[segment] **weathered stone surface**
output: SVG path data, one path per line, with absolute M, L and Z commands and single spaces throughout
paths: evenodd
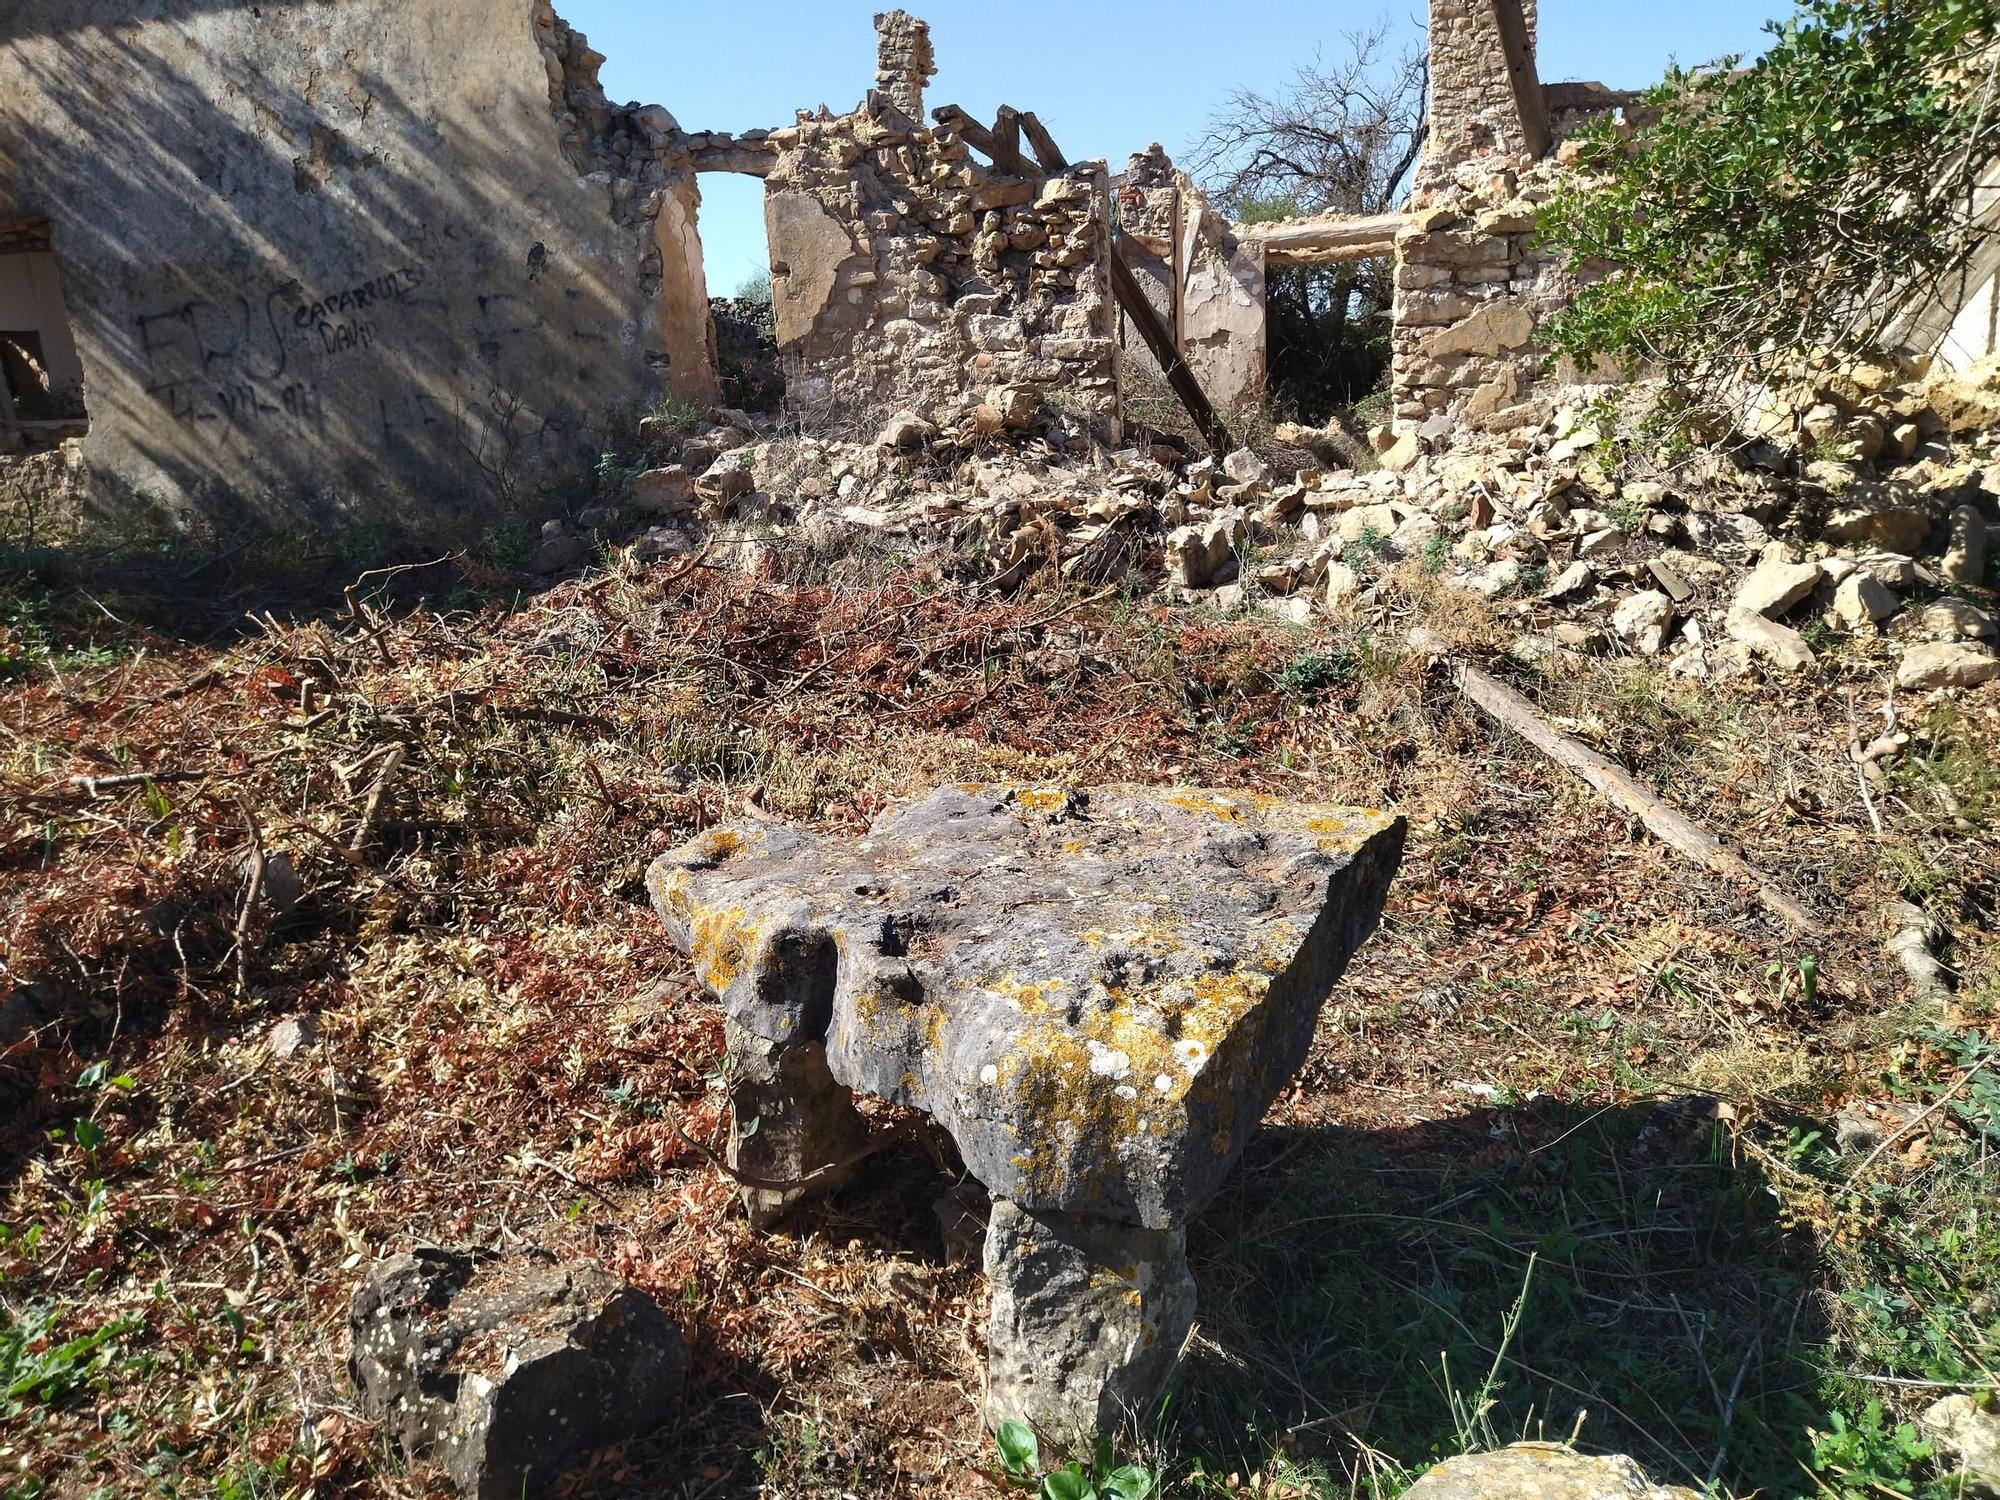
M 1464 1456 L 1436 1466 L 1406 1492 L 1407 1500 L 1696 1500 L 1695 1491 L 1653 1484 L 1632 1459 L 1622 1456 L 1591 1457 L 1556 1444 L 1524 1443 L 1494 1452 Z
M 1732 610 L 1726 618 L 1725 627 L 1728 637 L 1754 654 L 1785 670 L 1792 671 L 1804 670 L 1815 661 L 1813 652 L 1798 632 L 1770 620 L 1762 615 L 1742 610 Z
M 1736 609 L 1767 616 L 1783 614 L 1811 594 L 1822 578 L 1822 567 L 1816 562 L 1799 563 L 1765 562 L 1754 570 L 1739 587 L 1733 604 Z
M 1900 688 L 1919 691 L 1943 688 L 1969 688 L 1994 680 L 2000 673 L 2000 657 L 1984 646 L 1963 642 L 1939 642 L 1913 646 L 1907 651 L 1898 666 L 1897 683 Z
M 1662 648 L 1676 618 L 1676 611 L 1670 596 L 1653 589 L 1631 596 L 1618 605 L 1612 616 L 1612 627 L 1618 636 L 1643 655 L 1656 655 Z
M 1966 1394 L 1955 1394 L 1937 1401 L 1923 1412 L 1919 1427 L 1953 1465 L 1967 1495 L 1988 1497 L 2000 1495 L 2000 1415 L 1981 1408 L 1975 1397 Z
M 1985 585 L 1987 566 L 1987 527 L 1980 511 L 1969 505 L 1956 508 L 1948 518 L 1948 542 L 1940 567 L 1940 574 L 1946 581 L 1972 586 Z
M 596 1266 L 564 1267 L 546 1252 L 527 1251 L 496 1257 L 426 1248 L 377 1263 L 352 1297 L 350 1370 L 365 1415 L 380 1420 L 407 1454 L 436 1457 L 465 1494 L 477 1500 L 510 1500 L 540 1492 L 591 1450 L 648 1434 L 669 1418 L 677 1403 L 686 1355 L 678 1331 L 653 1299 Z
M 877 439 L 878 446 L 891 450 L 913 448 L 936 436 L 937 428 L 914 411 L 904 411 L 894 414 L 883 427 Z
M 633 504 L 649 514 L 670 515 L 691 508 L 695 497 L 695 479 L 685 465 L 672 465 L 643 472 L 634 479 L 632 489 Z
M 808 193 L 775 191 L 765 197 L 765 220 L 773 267 L 772 284 L 777 337 L 781 349 L 797 346 L 810 335 L 832 298 L 840 273 L 858 256 L 852 235 L 846 226 Z
M 1931 530 L 1931 519 L 1920 510 L 1879 499 L 1867 499 L 1843 506 L 1829 515 L 1824 534 L 1829 540 L 1869 544 L 1892 552 L 1910 554 L 1921 550 Z
M 1167 538 L 1166 558 L 1171 575 L 1186 587 L 1199 588 L 1234 576 L 1239 554 L 1248 537 L 1248 519 L 1240 508 L 1230 507 L 1201 524 L 1178 528 Z
M 2000 629 L 1993 612 L 1964 599 L 1948 597 L 1935 601 L 1923 610 L 1921 623 L 1925 633 L 1945 638 L 1979 639 L 2000 636 Z
M 1270 468 L 1256 453 L 1248 449 L 1238 449 L 1228 454 L 1224 460 L 1223 470 L 1233 482 L 1243 485 L 1260 486 L 1268 482 L 1270 477 Z
M 576 471 L 596 452 L 591 426 L 614 407 L 648 400 L 665 382 L 694 395 L 713 382 L 704 340 L 661 322 L 662 277 L 700 280 L 699 243 L 659 236 L 655 214 L 693 181 L 668 157 L 657 119 L 607 103 L 596 83 L 597 54 L 530 0 L 260 5 L 179 3 L 137 8 L 123 0 L 12 0 L 0 9 L 0 92 L 10 101 L 0 220 L 50 219 L 85 377 L 84 481 L 106 515 L 125 525 L 141 503 L 235 528 L 249 521 L 284 527 L 380 520 L 417 528 L 499 499 L 494 488 Z
M 1408 431 L 1395 438 L 1387 448 L 1381 451 L 1380 460 L 1383 467 L 1392 472 L 1403 472 L 1413 467 L 1422 455 L 1422 443 L 1415 431 Z
M 1890 617 L 1900 608 L 1898 599 L 1890 589 L 1868 574 L 1856 572 L 1843 579 L 1835 590 L 1833 605 L 1834 615 L 1850 628 L 1858 629 Z
M 737 1028 L 776 1047 L 824 1044 L 830 1076 L 846 1087 L 928 1111 L 953 1137 L 969 1170 L 996 1194 L 1037 1212 L 1087 1212 L 1163 1229 L 1181 1224 L 1219 1187 L 1265 1109 L 1304 1058 L 1318 1012 L 1349 957 L 1373 928 L 1402 849 L 1403 822 L 1380 812 L 1292 805 L 1248 794 L 1111 787 L 1088 792 L 972 786 L 946 788 L 879 820 L 865 839 L 842 848 L 783 825 L 720 827 L 656 862 L 647 879 L 657 909 Z
M 1324 603 L 1327 610 L 1334 610 L 1360 590 L 1361 582 L 1355 568 L 1338 559 L 1327 562 L 1323 579 Z
M 1098 1433 L 1118 1430 L 1148 1405 L 1173 1369 L 1196 1312 L 1195 1287 L 1187 1265 L 1182 1231 L 1150 1230 L 1088 1216 L 1032 1213 L 1004 1200 L 994 1203 L 986 1240 L 985 1267 L 994 1292 L 989 1323 L 988 1420 L 1024 1419 L 1057 1440 L 1085 1448 Z
M 1427 347 L 1430 358 L 1441 359 L 1456 355 L 1491 357 L 1527 346 L 1533 338 L 1534 324 L 1532 316 L 1526 308 L 1513 301 L 1495 301 L 1484 304 L 1469 317 L 1430 336 Z

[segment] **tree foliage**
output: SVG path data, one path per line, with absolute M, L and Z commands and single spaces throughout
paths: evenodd
M 1227 100 L 1194 150 L 1190 168 L 1220 208 L 1242 223 L 1335 213 L 1373 216 L 1396 208 L 1422 147 L 1428 75 L 1426 54 L 1420 46 L 1398 52 L 1387 20 L 1345 35 L 1335 61 L 1320 53 L 1274 92 L 1238 91 Z M 1268 374 L 1274 409 L 1313 423 L 1379 387 L 1389 359 L 1386 317 L 1393 294 L 1392 266 L 1387 260 L 1327 266 L 1274 268 L 1268 277 Z
M 1555 351 L 1586 362 L 1607 358 L 1631 371 L 1648 364 L 1700 400 L 1734 389 L 1730 376 L 1761 378 L 1801 350 L 1863 355 L 1895 339 L 1926 300 L 1948 292 L 1980 241 L 1993 235 L 1994 193 L 1980 191 L 2000 160 L 2000 98 L 1995 94 L 1999 0 L 1803 0 L 1793 19 L 1768 26 L 1773 45 L 1746 68 L 1733 58 L 1701 72 L 1676 71 L 1643 98 L 1634 125 L 1607 118 L 1582 132 L 1579 171 L 1543 210 L 1541 229 L 1587 280 L 1571 307 L 1543 326 L 1543 340 Z

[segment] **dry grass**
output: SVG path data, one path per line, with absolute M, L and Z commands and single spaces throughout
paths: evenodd
M 1319 1045 L 1217 1222 L 1262 1225 L 1277 1247 L 1260 1259 L 1217 1230 L 1200 1246 L 1215 1292 L 1184 1403 L 1143 1443 L 1186 1493 L 1237 1492 L 1227 1479 L 1367 1470 L 1373 1449 L 1432 1441 L 1389 1392 L 1435 1353 L 1324 1299 L 1329 1243 L 1309 1227 L 1331 1185 L 1388 1219 L 1430 1219 L 1470 1174 L 1527 1172 L 1607 1110 L 1631 1125 L 1592 1146 L 1597 1181 L 1618 1177 L 1653 1099 L 1695 1085 L 1776 1121 L 1861 1087 L 1902 982 L 1879 958 L 1872 911 L 1920 868 L 1989 1004 L 1994 870 L 1982 851 L 1993 697 L 1967 701 L 1886 799 L 1888 832 L 1874 836 L 1842 761 L 1845 686 L 1836 678 L 1784 701 L 1764 689 L 1662 685 L 1628 662 L 1528 686 L 1830 917 L 1818 993 L 1797 984 L 1798 945 L 1739 893 L 1678 864 L 1521 746 L 1501 739 L 1396 645 L 1421 620 L 1483 651 L 1501 632 L 1412 569 L 1377 607 L 1309 631 L 1172 611 L 1139 598 L 1050 594 L 1001 603 L 925 571 L 844 565 L 760 583 L 714 569 L 605 572 L 520 605 L 449 610 L 408 602 L 263 624 L 219 650 L 108 623 L 77 598 L 43 606 L 0 711 L 0 987 L 35 985 L 4 1056 L 4 1300 L 15 1327 L 47 1309 L 43 1350 L 108 1329 L 101 1359 L 7 1417 L 0 1457 L 20 1493 L 441 1495 L 436 1477 L 404 1467 L 348 1408 L 342 1370 L 346 1296 L 368 1258 L 418 1241 L 537 1242 L 599 1257 L 659 1297 L 690 1337 L 692 1414 L 679 1433 L 601 1457 L 579 1494 L 965 1495 L 989 1458 L 975 1418 L 984 1293 L 975 1271 L 943 1264 L 929 1205 L 942 1182 L 918 1152 L 886 1154 L 854 1189 L 774 1235 L 753 1234 L 679 1131 L 714 1140 L 722 1118 L 720 1022 L 643 904 L 644 864 L 754 795 L 770 813 L 855 832 L 892 800 L 940 780 L 1204 782 L 1401 809 L 1415 835 L 1386 923 L 1328 1009 Z M 302 878 L 296 907 L 243 909 L 251 831 Z M 264 1045 L 281 1017 L 310 1017 L 317 1039 L 289 1060 Z M 1427 1232 L 1353 1247 L 1442 1264 Z M 1689 1188 L 1657 1211 L 1662 1245 L 1706 1202 Z M 1509 1186 L 1509 1236 L 1551 1207 Z M 1710 1262 L 1680 1258 L 1672 1285 L 1698 1300 Z M 1623 1261 L 1582 1276 L 1590 1296 L 1618 1277 L 1653 1272 Z M 1354 1345 L 1322 1369 L 1329 1329 Z

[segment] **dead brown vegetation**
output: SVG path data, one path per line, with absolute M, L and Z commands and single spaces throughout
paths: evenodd
M 337 615 L 260 624 L 223 652 L 117 630 L 118 659 L 75 668 L 44 652 L 7 691 L 0 727 L 0 992 L 17 985 L 4 1061 L 5 1297 L 56 1308 L 65 1340 L 127 1324 L 115 1374 L 8 1419 L 0 1460 L 60 1493 L 198 1493 L 217 1476 L 248 1476 L 235 1493 L 424 1494 L 437 1483 L 396 1463 L 349 1409 L 341 1372 L 346 1295 L 368 1257 L 417 1241 L 537 1241 L 600 1257 L 659 1297 L 690 1336 L 692 1409 L 681 1435 L 604 1457 L 579 1492 L 707 1495 L 836 1492 L 862 1472 L 866 1494 L 965 1495 L 988 1460 L 975 1415 L 983 1291 L 975 1270 L 942 1263 L 929 1204 L 943 1184 L 918 1151 L 877 1157 L 860 1186 L 773 1236 L 751 1232 L 697 1143 L 719 1139 L 721 1025 L 643 903 L 646 861 L 749 799 L 768 813 L 856 831 L 892 800 L 939 780 L 1200 782 L 1401 808 L 1416 832 L 1388 922 L 1329 1009 L 1316 1055 L 1274 1115 L 1274 1128 L 1380 1130 L 1467 1111 L 1466 1083 L 1596 1106 L 1697 1086 L 1757 1108 L 1817 1108 L 1848 1085 L 1902 982 L 1877 954 L 1872 910 L 1921 868 L 1933 906 L 1990 914 L 1995 890 L 1959 771 L 1952 809 L 1912 785 L 1887 839 L 1875 839 L 1854 792 L 1839 691 L 1791 705 L 1800 733 L 1771 733 L 1757 688 L 1665 686 L 1628 663 L 1530 686 L 1562 720 L 1719 825 L 1835 926 L 1817 958 L 1843 985 L 1814 995 L 1767 974 L 1801 955 L 1782 925 L 1632 833 L 1585 789 L 1490 729 L 1397 643 L 1420 620 L 1481 651 L 1501 637 L 1411 568 L 1370 611 L 1306 633 L 1097 591 L 998 600 L 911 568 L 860 581 L 755 582 L 707 564 L 646 573 L 624 564 L 516 607 L 377 609 L 363 587 Z M 287 1057 L 266 1045 L 280 1018 L 309 1019 L 311 1042 Z M 1327 1423 L 1290 1452 L 1335 1454 L 1347 1427 Z M 1993 730 L 1991 700 L 1960 711 Z

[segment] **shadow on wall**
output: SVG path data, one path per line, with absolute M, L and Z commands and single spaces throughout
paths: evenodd
M 519 34 L 474 52 L 474 32 L 494 32 L 486 5 L 400 7 L 178 3 L 171 23 L 67 25 L 56 18 L 70 3 L 29 4 L 0 45 L 0 76 L 47 82 L 24 92 L 8 79 L 12 117 L 0 142 L 0 216 L 47 214 L 85 369 L 91 484 L 84 522 L 124 529 L 151 518 L 224 530 L 370 523 L 433 527 L 509 513 L 595 454 L 593 426 L 641 400 L 657 367 L 640 276 L 650 228 L 621 227 L 612 214 L 620 184 L 584 181 L 565 157 L 526 0 L 508 0 Z M 243 47 L 181 45 L 182 36 L 210 42 L 242 32 Z
M 23 39 L 57 35 L 93 28 L 99 23 L 93 19 L 72 13 L 74 8 L 58 4 L 40 8 L 6 22 L 5 30 L 7 37 Z M 233 11 L 263 12 L 293 8 L 309 4 L 312 0 L 177 0 L 176 12 L 183 15 Z

